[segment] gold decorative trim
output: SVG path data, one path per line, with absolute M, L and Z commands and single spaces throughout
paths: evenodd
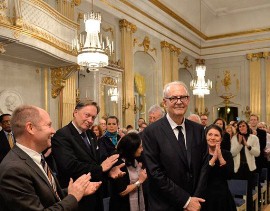
M 193 26 L 189 23 L 174 12 L 159 1 L 157 0 L 149 0 L 149 2 L 153 4 L 161 10 L 179 22 L 199 36 L 204 39 L 207 39 L 207 36 L 205 35 L 199 30 Z
M 247 60 L 252 60 L 250 61 L 259 60 L 261 58 L 263 58 L 263 52 L 258 52 L 260 53 L 251 53 L 246 55 Z
M 143 22 L 133 16 L 132 16 L 126 12 L 116 7 L 107 1 L 105 0 L 99 0 L 101 1 L 105 4 L 118 11 L 132 18 L 142 24 L 146 26 L 150 29 L 156 32 L 180 45 L 181 45 L 190 51 L 196 54 L 198 54 L 199 53 L 195 51 L 187 46 L 184 45 L 171 37 L 170 37 L 158 30 L 157 30 Z M 200 46 L 193 42 L 188 39 L 180 34 L 171 29 L 164 24 L 163 24 L 156 20 L 152 17 L 143 12 L 144 11 L 139 10 L 141 14 L 142 13 L 145 16 L 157 23 L 173 33 L 185 40 L 192 45 L 198 48 L 200 48 Z M 132 7 L 132 5 L 129 6 Z M 123 2 L 126 3 L 128 2 Z M 136 9 L 138 8 L 133 8 Z
M 185 68 L 193 68 L 193 65 L 191 64 L 189 64 L 189 60 L 187 55 L 183 60 L 182 63 L 179 58 L 180 65 L 181 64 L 185 66 Z
M 196 64 L 199 65 L 205 65 L 205 59 L 195 59 Z
M 119 70 L 123 70 L 124 68 L 122 66 L 120 59 L 117 61 L 113 61 L 109 60 L 109 65 L 106 67 L 110 67 L 115 68 Z
M 110 77 L 106 76 L 108 77 L 102 77 L 101 83 L 104 84 L 112 86 L 117 86 L 117 82 L 114 78 Z
M 161 48 L 169 48 L 170 44 L 166 41 L 162 41 L 160 42 Z
M 161 48 L 170 48 L 168 49 L 172 52 L 176 52 L 178 55 L 182 52 L 181 48 L 176 47 L 175 45 L 171 44 L 166 41 L 162 41 L 160 42 Z
M 132 5 L 128 2 L 125 0 L 119 0 L 122 2 L 140 13 L 146 17 L 157 23 L 168 30 L 180 37 L 192 45 L 200 49 L 219 47 L 225 46 L 236 45 L 247 43 L 247 44 L 253 42 L 262 41 L 257 39 L 257 40 L 241 42 L 237 42 L 230 44 L 218 45 L 206 47 L 202 47 L 183 36 L 177 32 L 171 29 L 164 24 L 155 19 L 136 7 Z M 177 41 L 172 39 L 172 38 L 155 29 L 150 26 L 127 13 L 114 6 L 110 4 L 104 0 L 100 0 L 115 9 L 132 18 L 139 22 L 148 27 L 154 31 L 157 32 L 167 38 L 181 45 L 192 52 L 197 54 L 199 52 L 196 52 L 188 47 Z M 244 35 L 250 33 L 257 33 L 261 32 L 270 31 L 270 27 L 265 29 L 258 29 L 251 31 L 245 32 L 241 32 L 233 34 L 227 34 L 224 36 L 220 35 L 216 35 L 221 37 L 216 37 L 217 40 L 218 39 L 235 36 L 237 35 L 238 36 L 242 35 L 241 33 Z M 216 36 L 212 36 L 208 37 L 205 35 L 203 36 L 206 36 L 205 40 L 213 40 Z M 205 54 L 205 56 L 208 55 L 213 55 L 211 54 Z
M 36 0 L 27 0 L 26 2 L 28 1 L 35 5 L 36 5 L 41 8 L 48 12 L 49 14 L 56 18 L 60 22 L 65 24 L 76 30 L 79 29 L 80 25 L 72 20 L 69 19 L 60 13 L 49 5 L 44 1 Z
M 157 0 L 149 0 L 149 2 L 153 4 L 161 10 L 179 22 L 199 36 L 205 40 L 214 40 L 232 37 L 247 35 L 259 33 L 264 32 L 269 32 L 270 30 L 270 28 L 257 29 L 245 31 L 238 32 L 232 33 L 228 33 L 219 35 L 209 36 L 206 35 L 196 28 L 189 23 L 185 20 L 175 13 L 170 9 L 159 1 Z M 138 11 L 140 10 L 137 7 Z
M 270 57 L 270 52 L 263 52 L 263 53 L 262 57 L 266 59 L 269 57 Z
M 123 28 L 128 29 L 133 33 L 135 33 L 137 29 L 136 25 L 133 24 L 124 19 L 123 19 L 119 21 L 119 26 L 121 31 Z
M 170 44 L 169 47 L 171 52 L 174 52 L 178 54 L 176 55 L 180 55 L 181 51 L 182 52 L 181 48 L 178 48 L 172 44 Z
M 148 36 L 145 36 L 145 37 L 141 44 L 138 44 L 139 47 L 143 47 L 142 46 L 144 47 L 144 51 L 146 54 L 149 50 L 151 52 L 155 51 L 155 56 L 157 53 L 156 48 L 152 48 L 151 50 L 150 45 L 150 40 Z
M 26 34 L 30 34 L 30 36 L 35 37 L 35 38 L 48 44 L 55 47 L 60 50 L 71 55 L 77 55 L 73 52 L 72 51 L 72 46 L 56 38 L 55 37 L 44 30 L 39 28 L 38 27 L 31 24 L 25 23 L 23 23 L 22 29 L 23 29 L 22 33 Z
M 51 94 L 52 98 L 56 98 L 60 93 L 63 88 L 65 87 L 65 83 L 68 78 L 76 71 L 79 70 L 80 67 L 77 65 L 71 65 L 73 66 L 68 66 L 55 68 L 51 68 L 51 78 L 52 90 Z

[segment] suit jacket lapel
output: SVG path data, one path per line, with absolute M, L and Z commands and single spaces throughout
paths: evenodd
M 56 197 L 52 187 L 44 173 L 42 171 L 32 159 L 32 158 L 28 156 L 25 152 L 15 145 L 12 150 L 23 160 L 25 160 L 26 165 L 27 165 L 36 172 L 39 177 L 41 177 L 41 178 L 46 184 L 52 192 L 52 194 Z
M 94 153 L 90 151 L 85 144 L 81 136 L 74 126 L 73 125 L 72 123 L 69 123 L 69 127 L 73 136 L 73 137 L 77 143 L 82 147 L 80 148 L 84 148 L 82 149 L 87 152 L 90 157 L 95 160 L 96 160 L 96 158 L 95 154 L 92 154 Z M 88 135 L 89 142 L 90 141 L 92 147 L 92 143 Z
M 165 115 L 162 120 L 162 128 L 169 141 L 169 144 L 171 144 L 173 148 L 174 148 L 181 159 L 186 167 L 188 168 L 188 166 L 186 154 L 186 149 L 182 149 L 184 148 L 179 144 L 177 139 Z
M 186 139 L 187 153 L 187 157 L 189 168 L 191 163 L 192 145 L 192 141 L 194 137 L 193 136 L 193 127 L 188 120 L 185 120 L 186 137 Z

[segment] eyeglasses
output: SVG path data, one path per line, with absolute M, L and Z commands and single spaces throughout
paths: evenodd
M 2 124 L 10 124 L 10 120 L 4 120 L 3 119 Z
M 174 96 L 170 96 L 172 97 L 166 97 L 164 98 L 170 100 L 171 103 L 177 103 L 179 99 L 182 103 L 187 103 L 189 99 L 189 96 L 178 96 L 180 97 Z

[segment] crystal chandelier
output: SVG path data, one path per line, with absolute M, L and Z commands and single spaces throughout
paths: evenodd
M 108 96 L 110 97 L 112 102 L 118 102 L 118 90 L 115 86 L 115 88 L 109 88 L 108 92 Z
M 92 12 L 84 14 L 84 19 L 86 35 L 82 33 L 72 41 L 72 49 L 78 52 L 77 61 L 78 65 L 82 66 L 91 71 L 98 71 L 98 67 L 103 67 L 108 65 L 108 55 L 111 55 L 113 51 L 113 42 L 109 42 L 108 36 L 104 41 L 101 32 L 100 34 L 101 14 L 99 13 L 95 13 L 93 10 L 93 0 L 92 3 Z
M 204 64 L 204 60 L 197 60 L 196 72 L 197 74 L 197 80 L 193 79 L 190 83 L 190 86 L 193 91 L 193 95 L 197 95 L 199 98 L 203 98 L 205 94 L 206 95 L 210 94 L 210 90 L 212 87 L 212 81 L 211 81 L 208 79 L 207 83 L 205 80 L 205 75 L 206 67 Z

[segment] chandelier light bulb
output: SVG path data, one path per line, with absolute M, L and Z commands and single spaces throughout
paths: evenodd
M 193 95 L 197 95 L 199 98 L 203 98 L 205 94 L 206 95 L 210 94 L 210 89 L 212 89 L 212 81 L 211 81 L 208 79 L 207 83 L 205 80 L 205 76 L 206 66 L 204 65 L 198 65 L 196 66 L 197 80 L 195 80 L 195 79 L 190 82 L 190 86 L 193 91 Z
M 107 36 L 104 40 L 102 37 L 102 35 L 100 32 L 101 18 L 101 13 L 95 13 L 94 11 L 84 14 L 85 31 L 86 33 L 82 34 L 82 33 L 72 41 L 72 49 L 78 52 L 77 61 L 78 65 L 82 66 L 87 69 L 91 71 L 98 71 L 100 66 L 101 67 L 107 66 L 109 62 L 109 55 L 111 55 L 114 50 L 113 46 L 113 42 L 111 42 Z

